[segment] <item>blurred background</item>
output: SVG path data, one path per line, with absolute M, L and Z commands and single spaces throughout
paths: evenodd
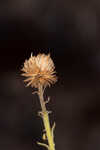
M 44 0 L 1 0 L 0 3 L 0 113 L 0 149 L 5 150 L 27 150 L 31 149 L 36 150 L 46 150 L 36 144 L 37 140 L 42 142 L 41 135 L 42 137 L 43 124 L 41 118 L 37 117 L 37 112 L 41 109 L 37 95 L 32 95 L 33 89 L 29 88 L 25 88 L 25 84 L 23 83 L 23 79 L 20 75 L 21 73 L 20 69 L 21 69 L 25 60 L 29 58 L 32 51 L 36 56 L 39 52 L 44 53 L 51 53 L 51 56 L 54 61 L 56 68 L 58 78 L 58 82 L 50 88 L 46 88 L 45 97 L 50 96 L 51 100 L 47 107 L 54 112 L 50 116 L 51 122 L 51 126 L 55 120 L 56 121 L 55 140 L 56 146 L 56 150 L 99 150 L 100 148 L 100 76 L 100 0 L 75 1 L 73 0 L 68 1 L 62 0 L 56 0 L 52 1 Z

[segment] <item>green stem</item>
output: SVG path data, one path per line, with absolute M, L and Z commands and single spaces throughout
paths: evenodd
M 55 150 L 55 146 L 52 134 L 52 129 L 51 131 L 50 123 L 49 119 L 48 112 L 46 109 L 45 102 L 43 96 L 43 87 L 40 85 L 38 89 L 39 95 L 38 93 L 39 97 L 42 110 L 42 116 L 45 129 L 47 137 L 49 148 L 49 150 Z

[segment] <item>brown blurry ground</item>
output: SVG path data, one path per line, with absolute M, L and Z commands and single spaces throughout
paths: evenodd
M 53 110 L 53 112 L 50 116 L 51 120 L 51 125 L 55 119 L 56 123 L 55 138 L 56 145 L 56 149 L 60 150 L 61 149 L 66 150 L 66 149 L 70 150 L 81 149 L 85 150 L 94 149 L 99 150 L 100 144 L 99 145 L 100 131 L 100 82 L 99 71 L 97 65 L 99 65 L 98 61 L 96 62 L 97 57 L 91 56 L 92 54 L 91 52 L 88 56 L 87 53 L 81 54 L 77 51 L 77 53 L 73 52 L 65 52 L 59 53 L 54 50 L 51 50 L 51 54 L 54 60 L 56 67 L 58 78 L 58 83 L 54 86 L 46 90 L 45 94 L 51 97 L 51 101 L 48 105 L 48 110 Z M 37 146 L 36 141 L 41 141 L 42 132 L 43 126 L 41 118 L 37 117 L 37 113 L 40 109 L 39 101 L 37 96 L 30 93 L 34 90 L 30 88 L 26 88 L 23 82 L 23 78 L 20 75 L 20 70 L 22 62 L 19 67 L 19 61 L 21 57 L 17 59 L 16 64 L 12 65 L 16 67 L 12 69 L 7 68 L 2 69 L 0 81 L 0 111 L 1 109 L 0 122 L 1 127 L 0 134 L 1 148 L 5 150 L 13 149 L 20 150 L 26 150 L 30 149 L 39 150 L 44 148 Z M 29 56 L 30 54 L 29 50 L 28 52 Z
M 51 96 L 51 101 L 48 105 L 48 108 L 54 112 L 50 116 L 52 121 L 51 124 L 56 120 L 55 140 L 56 146 L 56 150 L 99 150 L 100 148 L 100 107 L 100 44 L 99 40 L 100 34 L 100 2 L 96 0 L 94 1 L 73 1 L 55 0 L 55 1 L 17 0 L 14 1 L 10 0 L 1 1 L 0 2 L 0 79 L 0 111 L 1 109 L 0 118 L 0 150 L 27 150 L 31 149 L 35 150 L 44 149 L 41 147 L 37 146 L 36 141 L 41 141 L 41 138 L 43 126 L 41 119 L 37 115 L 37 113 L 40 108 L 38 97 L 31 94 L 33 90 L 30 88 L 25 88 L 22 77 L 20 75 L 20 70 L 23 64 L 24 60 L 30 57 L 31 51 L 35 54 L 44 52 L 46 53 L 50 52 L 56 66 L 58 78 L 58 83 L 49 89 L 46 90 L 46 95 Z

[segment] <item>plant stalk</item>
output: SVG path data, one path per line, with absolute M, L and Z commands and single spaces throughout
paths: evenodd
M 42 114 L 43 121 L 46 134 L 48 142 L 49 150 L 55 150 L 55 146 L 53 137 L 52 132 L 52 128 L 51 130 L 50 124 L 48 112 L 46 108 L 46 104 L 45 106 L 46 103 L 45 103 L 43 95 L 44 91 L 42 86 L 40 85 L 38 89 L 38 93 L 39 97 L 42 110 L 41 114 Z

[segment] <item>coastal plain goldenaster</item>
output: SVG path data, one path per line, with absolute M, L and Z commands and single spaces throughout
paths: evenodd
M 38 54 L 37 56 L 33 56 L 31 53 L 31 57 L 27 60 L 25 60 L 23 68 L 20 70 L 23 71 L 22 76 L 27 77 L 25 78 L 28 78 L 23 81 L 27 83 L 27 86 L 29 86 L 37 88 L 39 87 L 39 85 L 43 86 L 44 88 L 51 85 L 52 84 L 54 84 L 57 80 L 55 69 L 54 63 L 53 62 L 50 56 L 50 54 L 46 55 L 47 54 Z

